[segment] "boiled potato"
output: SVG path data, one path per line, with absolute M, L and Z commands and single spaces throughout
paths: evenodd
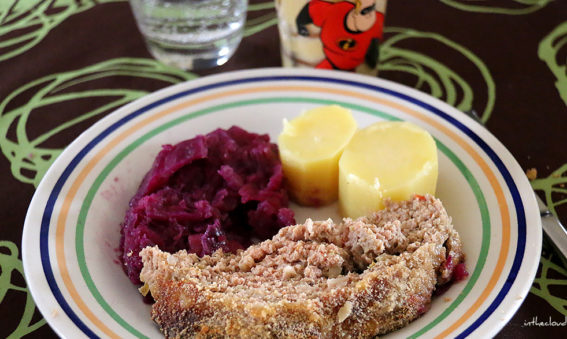
M 343 216 L 354 218 L 372 213 L 384 207 L 382 202 L 386 198 L 390 198 L 395 201 L 407 200 L 414 194 L 435 194 L 438 172 L 437 151 L 435 141 L 429 133 L 421 128 L 409 122 L 378 122 L 357 132 L 346 147 L 339 161 L 339 205 Z
M 336 105 L 318 107 L 310 110 L 288 122 L 284 120 L 284 128 L 278 139 L 278 143 L 284 175 L 288 181 L 288 190 L 293 200 L 302 205 L 311 206 L 321 206 L 337 200 L 338 194 L 338 161 L 345 147 L 357 129 L 356 123 L 349 110 Z

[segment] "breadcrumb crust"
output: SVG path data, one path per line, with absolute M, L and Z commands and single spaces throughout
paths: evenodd
M 370 216 L 335 224 L 331 221 L 313 221 L 309 219 L 304 223 L 283 228 L 271 239 L 257 244 L 235 254 L 224 253 L 220 250 L 209 256 L 200 257 L 183 251 L 172 254 L 160 251 L 157 247 L 147 247 L 140 252 L 144 265 L 140 277 L 145 284 L 141 291 L 150 291 L 155 301 L 152 310 L 152 317 L 166 338 L 366 338 L 400 329 L 424 313 L 428 309 L 434 288 L 451 280 L 454 267 L 464 260 L 460 238 L 441 202 L 432 196 L 415 196 L 407 201 L 397 203 L 387 202 L 386 208 Z

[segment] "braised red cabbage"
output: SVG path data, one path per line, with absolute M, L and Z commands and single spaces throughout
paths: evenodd
M 282 227 L 295 223 L 293 211 L 288 208 L 288 197 L 283 184 L 283 176 L 277 146 L 270 141 L 268 136 L 248 132 L 234 125 L 228 130 L 218 129 L 206 135 L 201 135 L 174 145 L 165 145 L 157 156 L 150 171 L 145 176 L 137 192 L 131 200 L 121 228 L 120 250 L 123 267 L 133 283 L 140 284 L 139 276 L 142 266 L 139 252 L 143 247 L 156 245 L 164 251 L 173 252 L 184 249 L 201 256 L 210 254 L 219 249 L 232 252 L 250 245 L 253 239 L 262 240 L 272 236 Z

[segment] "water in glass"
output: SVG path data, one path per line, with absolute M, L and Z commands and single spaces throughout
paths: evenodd
M 184 69 L 202 69 L 224 64 L 234 53 L 241 40 L 244 23 L 246 18 L 247 0 L 129 0 L 139 28 L 145 38 L 150 53 L 157 59 L 167 64 Z

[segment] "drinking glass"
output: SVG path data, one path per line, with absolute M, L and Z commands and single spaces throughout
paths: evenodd
M 163 63 L 184 69 L 192 70 L 205 69 L 224 64 L 234 53 L 242 39 L 243 29 L 246 18 L 247 0 L 130 0 L 130 4 L 139 29 L 145 39 L 149 52 L 157 59 Z

